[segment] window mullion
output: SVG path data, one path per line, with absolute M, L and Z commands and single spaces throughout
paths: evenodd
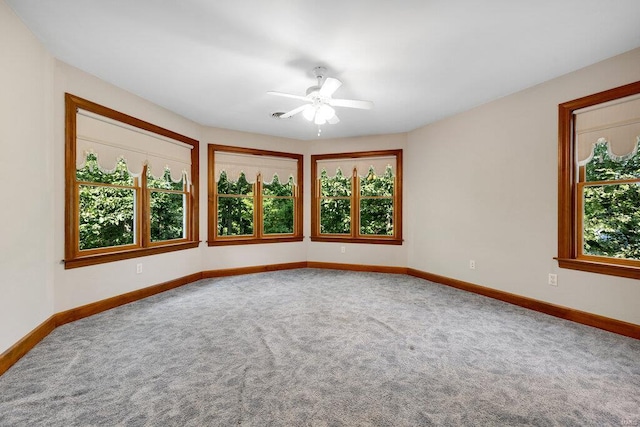
M 74 244 L 73 255 L 74 258 L 78 256 L 80 252 L 80 185 L 74 176 L 75 184 L 74 192 L 73 215 L 73 240 Z
M 302 235 L 302 225 L 299 220 L 299 210 L 300 208 L 298 204 L 298 198 L 299 188 L 298 184 L 294 184 L 292 193 L 293 197 L 293 203 L 294 225 L 293 230 L 295 235 L 299 234 Z
M 150 213 L 150 190 L 147 183 L 147 175 L 148 167 L 146 164 L 143 168 L 140 178 L 134 178 L 134 184 L 136 184 L 136 197 L 137 201 L 136 212 L 136 223 L 138 227 L 138 231 L 137 235 L 138 239 L 138 246 L 148 248 L 150 244 L 150 224 L 151 220 Z
M 186 201 L 185 206 L 185 224 L 186 228 L 184 236 L 189 240 L 193 240 L 197 237 L 193 235 L 193 224 L 192 217 L 191 213 L 193 208 L 192 201 L 193 188 L 192 184 L 189 184 L 189 181 L 185 176 L 183 185 L 183 189 L 185 196 Z
M 257 238 L 263 238 L 263 203 L 262 180 L 262 174 L 259 173 L 256 180 L 254 197 L 254 236 Z
M 578 258 L 584 255 L 583 251 L 584 249 L 584 193 L 585 182 L 580 182 L 575 185 L 576 191 L 576 219 L 575 226 L 578 231 L 575 235 L 575 253 Z
M 582 184 L 586 186 L 598 186 L 611 185 L 632 184 L 636 184 L 640 183 L 640 179 L 617 179 L 619 180 L 596 181 L 581 181 L 577 184 Z
M 219 237 L 219 202 L 218 183 L 213 180 L 212 183 L 210 181 L 209 187 L 212 188 L 213 196 L 210 202 L 212 204 L 213 208 L 209 210 L 209 219 L 208 217 L 209 222 L 213 224 L 213 228 L 215 236 Z
M 360 185 L 358 177 L 358 173 L 355 167 L 352 172 L 352 204 L 351 209 L 352 225 L 351 236 L 355 238 L 360 236 Z
M 321 192 L 321 178 L 315 178 L 315 190 L 312 195 L 314 199 L 312 205 L 315 205 L 315 210 L 312 209 L 312 218 L 315 218 L 314 224 L 312 226 L 312 234 L 320 235 L 321 229 L 321 216 L 320 218 L 322 197 Z
M 578 258 L 583 255 L 584 238 L 583 231 L 583 197 L 584 185 L 586 181 L 586 165 L 578 166 L 577 175 L 578 182 L 572 185 L 574 193 L 574 200 L 573 207 L 575 208 L 574 217 L 572 237 L 572 256 Z

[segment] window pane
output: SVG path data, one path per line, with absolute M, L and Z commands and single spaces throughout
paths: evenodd
M 394 186 L 394 178 L 392 173 L 392 169 L 388 167 L 383 176 L 375 176 L 373 169 L 370 169 L 368 175 L 365 177 L 360 179 L 361 196 L 393 196 Z
M 351 202 L 347 199 L 324 199 L 320 201 L 320 233 L 327 234 L 349 234 L 351 231 L 351 225 L 350 208 Z
M 151 216 L 150 227 L 150 238 L 152 242 L 185 238 L 185 198 L 184 194 L 170 193 L 150 191 L 150 212 Z
M 293 178 L 289 178 L 288 182 L 280 183 L 278 175 L 274 175 L 272 183 L 263 183 L 263 195 L 268 196 L 293 196 Z
M 125 161 L 122 159 L 119 160 L 114 171 L 110 173 L 100 170 L 96 156 L 93 154 L 88 154 L 85 166 L 81 169 L 76 171 L 76 177 L 78 181 L 92 182 L 128 186 L 133 186 L 134 182 L 134 179 L 128 171 Z
M 360 207 L 360 234 L 367 235 L 393 235 L 393 199 L 362 199 Z
M 161 179 L 154 178 L 149 171 L 147 174 L 147 187 L 151 189 L 163 189 L 181 191 L 184 189 L 184 178 L 176 183 L 171 180 L 170 170 L 165 168 L 164 175 Z
M 590 255 L 632 259 L 640 259 L 640 188 L 638 184 L 618 184 L 616 185 L 585 186 L 583 192 L 584 211 L 583 218 L 583 253 Z
M 339 197 L 344 196 L 348 197 L 351 196 L 351 176 L 344 176 L 339 169 L 335 177 L 328 177 L 326 171 L 323 170 L 320 178 L 321 184 L 321 196 L 326 197 Z
M 253 198 L 245 197 L 218 197 L 218 236 L 232 235 L 234 236 L 243 235 L 253 235 L 254 230 L 253 227 Z
M 135 209 L 135 193 L 133 189 L 128 189 L 109 187 L 80 185 L 79 190 L 79 246 L 81 250 L 133 244 L 135 237 L 134 215 Z
M 635 179 L 640 177 L 640 156 L 634 155 L 627 158 L 617 159 L 612 159 L 608 151 L 608 144 L 604 143 L 599 143 L 595 145 L 593 158 L 585 165 L 587 182 L 614 180 Z
M 245 175 L 241 172 L 239 179 L 236 181 L 231 181 L 227 179 L 226 171 L 225 173 L 224 171 L 220 174 L 220 178 L 217 184 L 217 190 L 218 194 L 226 194 L 249 195 L 253 195 L 253 184 L 247 182 Z
M 264 234 L 291 234 L 294 230 L 294 200 L 291 198 L 264 198 L 263 201 L 263 224 Z

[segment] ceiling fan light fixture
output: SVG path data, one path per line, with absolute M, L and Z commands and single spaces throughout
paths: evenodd
M 316 112 L 315 108 L 310 105 L 307 105 L 303 112 L 302 112 L 305 119 L 309 121 L 313 121 Z
M 325 121 L 327 121 L 332 118 L 335 114 L 335 110 L 331 107 L 329 105 L 323 104 L 318 107 L 318 109 L 316 115 L 320 115 Z

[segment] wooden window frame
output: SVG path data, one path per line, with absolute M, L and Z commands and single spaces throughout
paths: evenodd
M 402 191 L 403 164 L 402 159 L 403 153 L 402 149 L 387 150 L 311 155 L 311 174 L 313 182 L 312 188 L 311 213 L 311 241 L 324 242 L 357 243 L 397 245 L 403 245 L 402 230 Z M 320 180 L 317 176 L 318 161 L 327 160 L 337 160 L 349 158 L 386 157 L 395 155 L 396 163 L 393 201 L 394 205 L 393 228 L 394 234 L 390 236 L 371 235 L 360 235 L 360 180 L 356 171 L 350 171 L 351 179 L 351 234 L 321 234 L 320 229 Z M 363 198 L 372 198 L 368 196 Z
M 299 154 L 215 144 L 208 144 L 208 246 L 237 245 L 271 243 L 298 242 L 303 240 L 303 155 Z M 287 234 L 263 234 L 263 181 L 260 175 L 255 178 L 253 195 L 254 200 L 253 235 L 231 236 L 218 236 L 218 198 L 215 171 L 215 151 L 240 154 L 260 156 L 279 157 L 297 160 L 297 173 L 293 196 L 294 204 L 294 232 Z
M 580 189 L 584 186 L 584 170 L 576 165 L 576 150 L 574 132 L 575 111 L 634 95 L 640 94 L 640 81 L 559 104 L 558 133 L 558 253 L 557 259 L 560 268 L 564 268 L 583 271 L 630 278 L 640 279 L 640 262 L 632 260 L 622 260 L 606 257 L 586 255 L 582 254 L 581 207 Z
M 199 169 L 199 142 L 193 139 L 68 93 L 65 96 L 65 230 L 65 269 L 80 267 L 187 249 L 196 248 L 199 244 L 199 221 L 198 217 L 199 207 L 198 197 Z M 135 213 L 136 229 L 136 242 L 132 245 L 84 250 L 79 249 L 79 184 L 76 178 L 76 113 L 80 109 L 150 132 L 191 145 L 191 187 L 187 189 L 186 224 L 186 238 L 151 243 L 150 232 L 150 191 L 147 187 L 147 166 L 144 167 L 140 177 L 134 179 L 136 203 Z

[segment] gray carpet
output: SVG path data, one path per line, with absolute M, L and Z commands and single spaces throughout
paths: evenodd
M 0 378 L 0 426 L 78 426 L 101 425 L 152 426 L 426 426 L 431 425 L 640 426 L 640 342 L 408 276 L 309 269 L 303 269 L 205 280 L 58 328 Z

